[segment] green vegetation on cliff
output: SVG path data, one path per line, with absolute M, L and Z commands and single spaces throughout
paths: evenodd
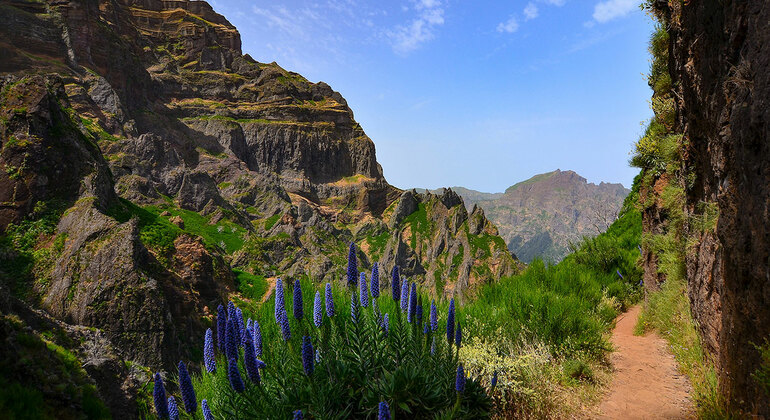
M 643 248 L 650 254 L 645 281 L 647 297 L 637 328 L 638 334 L 653 328 L 667 339 L 682 371 L 687 374 L 694 389 L 693 393 L 699 419 L 727 419 L 735 416 L 720 393 L 714 362 L 704 350 L 692 313 L 687 288 L 685 257 L 701 234 L 714 230 L 718 211 L 714 203 L 700 203 L 691 215 L 685 212 L 686 191 L 692 187 L 695 175 L 692 168 L 686 167 L 685 158 L 687 139 L 676 130 L 674 94 L 669 68 L 669 37 L 667 17 L 657 11 L 650 1 L 644 6 L 659 22 L 651 37 L 649 49 L 652 60 L 647 82 L 653 91 L 651 106 L 654 114 L 641 138 L 637 141 L 630 163 L 641 169 L 640 178 L 641 185 L 638 205 L 650 227 L 642 236 Z

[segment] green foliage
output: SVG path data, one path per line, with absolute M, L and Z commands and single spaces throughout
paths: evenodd
M 390 237 L 390 233 L 386 231 L 379 234 L 367 237 L 366 240 L 369 245 L 369 254 L 374 261 L 378 260 L 384 250 L 388 240 Z
M 8 382 L 7 378 L 0 376 L 0 387 L 3 391 L 0 394 L 0 411 L 7 420 L 24 419 L 40 419 L 53 418 L 46 414 L 42 391 L 32 386 L 25 386 L 17 382 Z
M 108 209 L 107 214 L 114 218 L 119 222 L 123 223 L 134 217 L 138 218 L 138 223 L 140 231 L 140 238 L 147 247 L 158 253 L 161 262 L 165 262 L 168 254 L 174 249 L 174 241 L 181 232 L 179 228 L 151 211 L 140 207 L 130 201 L 121 198 L 120 203 Z
M 99 124 L 98 120 L 96 121 L 81 116 L 79 118 L 81 123 L 86 130 L 93 138 L 97 142 L 113 142 L 119 139 L 113 135 L 109 133 Z
M 409 226 L 411 234 L 410 245 L 414 249 L 416 246 L 417 234 L 424 237 L 431 232 L 432 227 L 427 217 L 427 208 L 425 203 L 419 202 L 417 210 L 409 215 L 402 221 L 402 225 Z
M 494 249 L 507 251 L 507 248 L 503 239 L 499 236 L 491 235 L 483 232 L 478 235 L 468 234 L 468 238 L 472 254 L 476 256 L 479 252 L 482 258 L 490 256 Z
M 671 78 L 668 69 L 668 55 L 669 33 L 663 25 L 657 24 L 654 32 L 651 38 L 649 46 L 649 50 L 653 58 L 649 74 L 648 83 L 655 93 L 659 95 L 668 94 L 672 89 Z
M 253 300 L 257 300 L 261 299 L 267 289 L 267 283 L 264 276 L 251 274 L 247 272 L 237 269 L 232 269 L 236 277 L 236 286 L 239 292 L 245 297 Z
M 760 365 L 753 375 L 753 378 L 764 392 L 769 399 L 770 397 L 770 339 L 765 339 L 763 346 L 755 345 L 755 348 L 760 352 Z
M 52 200 L 45 202 L 38 202 L 28 218 L 16 224 L 9 224 L 4 234 L 0 235 L 0 277 L 4 277 L 10 280 L 9 286 L 17 297 L 24 298 L 29 294 L 33 277 L 37 277 L 43 281 L 47 278 L 53 262 L 62 252 L 66 235 L 55 236 L 57 226 L 66 205 L 63 201 Z
M 271 216 L 265 220 L 264 226 L 265 230 L 270 230 L 277 222 L 281 217 L 281 213 Z
M 620 310 L 638 298 L 638 285 L 642 274 L 636 265 L 641 227 L 641 217 L 638 211 L 630 211 L 621 216 L 606 232 L 593 239 L 587 239 L 559 264 L 550 266 L 536 259 L 522 274 L 483 288 L 478 299 L 466 307 L 462 314 L 481 336 L 492 337 L 501 329 L 515 339 L 548 343 L 554 356 L 602 358 L 610 348 L 604 337 Z M 616 271 L 622 271 L 623 280 Z
M 358 310 L 359 323 L 351 320 L 349 291 L 334 288 L 336 315 L 330 319 L 324 314 L 322 328 L 315 328 L 312 319 L 312 303 L 316 290 L 309 281 L 303 280 L 304 317 L 298 321 L 291 315 L 292 289 L 287 287 L 286 292 L 292 336 L 289 342 L 284 342 L 274 318 L 273 301 L 248 307 L 245 312 L 259 320 L 263 335 L 263 359 L 268 366 L 262 370 L 262 384 L 256 385 L 247 380 L 242 367 L 241 372 L 247 385 L 246 391 L 240 395 L 231 390 L 226 373 L 223 356 L 217 359 L 217 374 L 202 373 L 193 380 L 199 398 L 207 398 L 214 415 L 223 418 L 290 418 L 294 410 L 301 409 L 307 418 L 360 418 L 376 416 L 378 402 L 386 400 L 396 418 L 462 418 L 475 419 L 488 417 L 491 406 L 489 397 L 476 379 L 470 378 L 459 402 L 454 387 L 458 355 L 447 344 L 443 334 L 436 332 L 436 352 L 431 356 L 432 334 L 424 335 L 421 326 L 407 323 L 405 316 L 386 291 L 377 301 L 378 310 L 372 305 Z M 320 358 L 312 375 L 305 375 L 301 360 L 301 342 L 304 335 L 310 336 Z M 380 326 L 379 316 L 385 313 L 390 315 L 390 328 L 387 336 Z
M 496 418 L 549 418 L 558 410 L 554 403 L 555 399 L 553 384 L 557 383 L 560 372 L 558 361 L 554 359 L 549 348 L 541 343 L 516 342 L 501 328 L 494 337 L 480 336 L 469 337 L 460 351 L 460 357 L 468 372 L 473 372 L 479 376 L 483 385 L 489 389 L 495 405 L 494 414 Z M 496 371 L 498 375 L 498 381 L 495 388 L 491 389 L 491 380 Z
M 157 253 L 161 262 L 165 263 L 168 255 L 174 248 L 174 241 L 183 232 L 201 237 L 208 249 L 218 249 L 231 253 L 241 248 L 244 242 L 245 229 L 227 219 L 223 219 L 216 223 L 212 224 L 207 217 L 193 211 L 181 209 L 171 204 L 163 204 L 159 206 L 147 206 L 143 208 L 125 199 L 120 199 L 120 203 L 108 209 L 107 214 L 122 223 L 134 217 L 138 219 L 140 238 L 145 245 Z M 184 224 L 183 229 L 171 223 L 169 219 L 176 216 L 181 218 Z M 168 212 L 168 216 L 160 216 L 164 211 Z
M 3 419 L 45 419 L 68 418 L 111 419 L 110 412 L 98 396 L 95 387 L 91 384 L 87 374 L 81 366 L 82 362 L 69 350 L 62 345 L 71 344 L 65 332 L 57 330 L 44 336 L 28 328 L 20 319 L 13 315 L 0 316 L 0 333 L 4 338 L 4 348 L 0 350 L 0 410 Z
M 566 377 L 573 380 L 593 382 L 595 380 L 594 373 L 590 366 L 582 360 L 570 359 L 564 362 L 563 367 L 563 372 Z

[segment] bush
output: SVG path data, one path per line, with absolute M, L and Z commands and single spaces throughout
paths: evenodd
M 563 365 L 563 371 L 565 376 L 574 380 L 583 381 L 593 382 L 595 380 L 593 371 L 588 364 L 581 360 L 570 359 L 566 361 Z
M 318 314 L 314 304 L 315 291 L 311 283 L 302 281 L 302 312 L 282 309 L 287 305 L 275 302 L 275 296 L 283 295 L 282 283 L 278 285 L 273 299 L 246 311 L 258 320 L 262 344 L 260 354 L 267 366 L 259 370 L 260 378 L 257 382 L 247 368 L 250 357 L 246 351 L 251 342 L 239 342 L 237 369 L 244 383 L 244 390 L 238 393 L 232 385 L 225 354 L 221 350 L 216 356 L 216 372 L 205 370 L 192 378 L 198 399 L 206 399 L 215 418 L 291 418 L 294 410 L 301 410 L 306 418 L 363 418 L 376 416 L 379 403 L 386 400 L 396 418 L 484 418 L 489 416 L 491 400 L 477 379 L 468 377 L 463 393 L 455 390 L 459 354 L 454 345 L 448 344 L 445 332 L 445 321 L 434 331 L 424 332 L 430 310 L 425 310 L 421 322 L 408 322 L 406 315 L 387 291 L 376 299 L 367 293 L 368 306 L 362 307 L 359 301 L 359 290 L 352 293 L 334 288 L 331 294 L 335 309 L 332 317 L 327 316 L 324 298 Z M 289 326 L 290 336 L 286 341 L 277 319 Z M 239 325 L 244 324 L 235 310 L 227 318 Z M 285 301 L 291 304 L 297 291 L 286 290 Z M 244 328 L 242 332 L 256 337 L 254 329 Z M 316 327 L 316 315 L 320 315 L 321 325 Z M 313 347 L 308 356 L 308 342 Z M 383 324 L 387 313 L 388 327 Z

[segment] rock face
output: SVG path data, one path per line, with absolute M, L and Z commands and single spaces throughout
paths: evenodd
M 517 271 L 518 265 L 480 209 L 468 214 L 459 196 L 452 191 L 423 195 L 401 191 L 387 183 L 377 162 L 374 143 L 366 136 L 343 97 L 323 82 L 314 83 L 273 63 L 259 63 L 241 52 L 239 32 L 205 2 L 180 0 L 94 0 L 85 2 L 0 0 L 0 259 L 0 281 L 18 301 L 67 326 L 94 328 L 114 348 L 115 356 L 157 369 L 171 369 L 180 358 L 196 361 L 205 328 L 210 326 L 218 305 L 236 292 L 251 300 L 249 283 L 273 276 L 307 276 L 316 281 L 341 281 L 349 242 L 359 245 L 359 268 L 368 271 L 376 260 L 388 273 L 395 264 L 429 291 L 441 296 L 470 294 L 480 285 Z M 100 398 L 111 399 L 111 391 L 95 378 Z M 127 372 L 121 371 L 112 379 L 125 381 Z M 121 408 L 121 419 L 135 416 Z
M 583 236 L 594 236 L 604 231 L 615 220 L 629 190 L 618 184 L 601 183 L 597 185 L 590 183 L 573 171 L 556 171 L 538 175 L 510 187 L 503 193 L 485 193 L 463 188 L 453 188 L 462 196 L 469 209 L 474 205 L 482 207 L 491 221 L 499 228 L 501 236 L 505 239 L 511 252 L 524 262 L 529 262 L 536 257 L 557 262 L 569 253 L 569 243 L 577 243 Z
M 414 191 L 406 191 L 385 215 L 391 230 L 387 239 L 372 235 L 367 238 L 364 245 L 370 254 L 385 267 L 400 266 L 407 272 L 425 275 L 423 285 L 436 291 L 437 295 L 462 297 L 493 279 L 512 274 L 519 270 L 519 265 L 508 251 L 495 226 L 485 217 L 482 209 L 476 206 L 468 213 L 461 198 L 452 189 L 443 189 L 440 194 L 426 193 L 418 194 Z
M 770 397 L 753 376 L 761 365 L 761 356 L 755 345 L 761 345 L 770 335 L 770 175 L 770 74 L 766 70 L 770 62 L 770 10 L 764 2 L 694 2 L 679 4 L 658 1 L 654 6 L 671 21 L 669 72 L 676 90 L 676 125 L 687 141 L 684 167 L 694 173 L 694 180 L 687 190 L 685 210 L 689 220 L 696 221 L 703 215 L 703 203 L 716 203 L 718 214 L 715 230 L 699 233 L 692 222 L 689 230 L 695 235 L 686 255 L 686 270 L 693 313 L 698 323 L 705 347 L 718 361 L 720 388 L 729 402 L 746 411 L 770 418 Z

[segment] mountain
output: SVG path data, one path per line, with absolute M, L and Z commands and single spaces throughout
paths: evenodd
M 462 197 L 469 208 L 477 205 L 483 209 L 490 220 L 497 226 L 509 249 L 522 261 L 529 262 L 536 258 L 558 262 L 569 253 L 569 244 L 578 242 L 583 236 L 594 236 L 606 230 L 616 218 L 624 200 L 630 191 L 619 184 L 602 183 L 598 185 L 591 183 L 573 171 L 556 171 L 537 175 L 507 188 L 504 193 L 485 193 L 461 187 L 451 187 Z
M 171 369 L 180 359 L 200 360 L 197 350 L 220 302 L 233 297 L 245 303 L 262 299 L 278 277 L 306 276 L 317 282 L 343 281 L 349 242 L 356 243 L 360 270 L 367 272 L 379 261 L 384 286 L 394 265 L 437 297 L 472 295 L 479 286 L 518 271 L 519 265 L 481 209 L 468 213 L 460 196 L 449 190 L 434 194 L 399 190 L 386 182 L 376 158 L 375 145 L 356 121 L 344 98 L 323 82 L 314 83 L 273 63 L 261 63 L 242 53 L 239 31 L 205 1 L 95 0 L 81 2 L 0 0 L 0 247 L 0 328 L 9 334 L 2 360 L 13 361 L 13 350 L 38 341 L 41 357 L 82 366 L 68 382 L 95 386 L 95 394 L 73 396 L 51 383 L 40 396 L 50 411 L 73 419 L 94 395 L 118 418 L 134 418 L 136 389 L 146 381 L 146 372 L 136 366 Z M 43 378 L 33 364 L 13 363 L 0 365 L 4 377 L 14 378 L 31 393 Z

